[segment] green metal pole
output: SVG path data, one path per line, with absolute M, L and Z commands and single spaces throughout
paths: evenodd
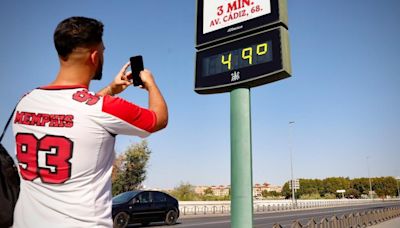
M 253 211 L 252 182 L 252 172 L 251 127 L 250 96 L 250 88 L 238 88 L 230 92 L 231 126 L 231 228 L 253 228 Z

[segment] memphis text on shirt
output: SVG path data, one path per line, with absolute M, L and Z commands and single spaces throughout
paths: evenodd
M 17 124 L 29 125 L 45 127 L 64 127 L 69 128 L 73 127 L 73 121 L 74 117 L 73 115 L 57 114 L 36 113 L 26 112 L 21 112 L 17 111 L 15 116 L 14 123 Z

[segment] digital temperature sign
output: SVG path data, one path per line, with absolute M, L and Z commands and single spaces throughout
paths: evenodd
M 218 54 L 208 57 L 202 59 L 202 76 L 207 76 L 214 75 L 233 70 L 235 70 L 250 66 L 264 63 L 272 61 L 272 44 L 271 40 L 267 41 L 261 41 L 261 43 L 253 44 L 250 46 L 245 48 L 241 48 L 223 53 Z
M 279 80 L 290 76 L 291 72 L 289 43 L 288 42 L 288 34 L 286 29 L 282 27 L 278 27 L 234 40 L 198 51 L 196 55 L 196 66 L 195 91 L 201 94 L 227 92 L 239 86 L 244 87 L 251 87 L 260 85 Z

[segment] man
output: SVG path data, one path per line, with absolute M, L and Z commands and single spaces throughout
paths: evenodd
M 140 73 L 144 88 L 149 94 L 149 109 L 139 107 L 125 100 L 112 96 L 121 92 L 133 83 L 129 81 L 132 72 L 125 73 L 130 63 L 125 64 L 112 83 L 96 94 L 89 92 L 88 88 L 91 80 L 101 78 L 102 71 L 104 46 L 102 40 L 103 24 L 97 20 L 81 17 L 71 17 L 61 22 L 57 27 L 54 34 L 54 43 L 59 56 L 60 68 L 56 79 L 48 85 L 34 90 L 22 98 L 17 107 L 13 119 L 13 127 L 16 143 L 16 153 L 21 179 L 21 190 L 14 214 L 14 227 L 112 227 L 111 210 L 111 176 L 114 151 L 115 135 L 122 134 L 144 137 L 167 126 L 168 118 L 167 106 L 150 72 L 145 70 Z

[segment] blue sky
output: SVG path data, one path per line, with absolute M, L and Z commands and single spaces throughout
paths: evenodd
M 293 159 L 295 178 L 322 178 L 334 176 L 368 177 L 367 155 L 371 176 L 400 176 L 400 25 L 400 2 L 395 0 L 375 1 L 371 0 L 305 1 L 288 0 L 289 31 L 293 74 L 291 78 L 251 89 L 253 168 L 253 182 L 280 185 L 290 179 L 289 138 L 289 121 L 295 121 L 293 128 Z M 195 185 L 226 185 L 230 183 L 230 120 L 229 93 L 213 95 L 197 95 L 194 90 L 196 4 L 194 0 L 182 0 L 158 1 L 154 0 L 118 1 L 93 0 L 83 1 L 20 1 L 0 1 L 0 26 L 2 30 L 0 38 L 0 102 L 0 127 L 4 124 L 14 106 L 21 96 L 32 89 L 50 83 L 58 72 L 58 62 L 52 38 L 55 27 L 62 20 L 71 16 L 84 16 L 99 19 L 105 24 L 104 41 L 106 47 L 103 80 L 92 83 L 90 89 L 96 91 L 108 84 L 131 55 L 144 55 L 144 66 L 152 71 L 168 103 L 170 114 L 170 120 L 168 128 L 151 136 L 148 140 L 153 153 L 149 164 L 146 186 L 157 188 L 172 188 L 185 181 Z M 120 96 L 143 106 L 147 106 L 147 97 L 144 91 L 131 87 Z M 139 142 L 137 138 L 118 136 L 116 150 L 119 154 L 131 143 Z M 2 143 L 10 150 L 14 149 L 14 141 L 10 130 Z

